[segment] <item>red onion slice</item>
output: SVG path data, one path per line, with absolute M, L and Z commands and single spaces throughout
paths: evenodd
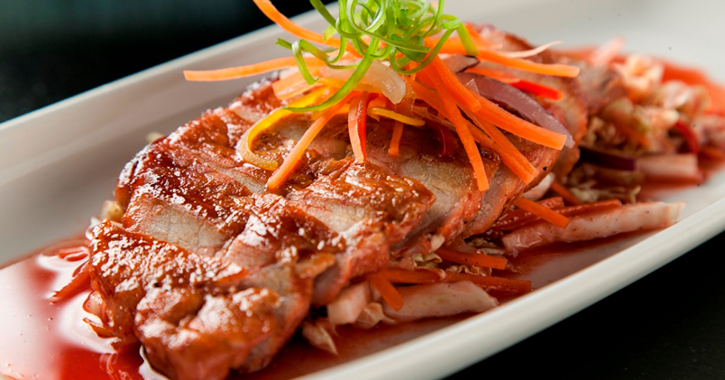
M 627 171 L 635 171 L 637 167 L 637 162 L 634 158 L 613 153 L 591 148 L 580 146 L 580 160 L 609 168 Z
M 575 144 L 572 136 L 568 129 L 557 120 L 557 119 L 535 100 L 525 93 L 518 89 L 510 85 L 491 78 L 466 72 L 457 74 L 458 78 L 462 83 L 467 84 L 470 82 L 474 83 L 479 93 L 490 100 L 504 105 L 516 111 L 524 118 L 533 123 L 551 131 L 563 134 L 567 136 L 565 147 L 573 148 Z

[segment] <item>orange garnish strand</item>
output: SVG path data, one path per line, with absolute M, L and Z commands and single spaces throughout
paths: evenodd
M 296 24 L 284 15 L 272 4 L 270 0 L 253 0 L 259 9 L 272 21 L 289 33 L 295 36 L 308 41 L 320 44 L 339 48 L 342 45 L 340 39 L 334 38 L 325 39 L 323 35 L 309 30 Z
M 581 203 L 581 201 L 565 187 L 561 184 L 555 181 L 551 184 L 550 188 L 555 192 L 565 199 L 568 203 L 576 205 Z
M 366 114 L 368 99 L 369 97 L 367 93 L 363 93 L 354 97 L 350 101 L 350 109 L 348 115 L 348 130 L 352 148 L 354 154 L 357 162 L 364 162 L 366 158 Z
M 452 282 L 469 281 L 487 290 L 494 290 L 509 293 L 514 293 L 518 294 L 531 292 L 531 282 L 526 280 L 514 280 L 500 277 L 475 275 L 471 274 L 446 271 L 446 277 L 445 282 Z
M 319 81 L 316 83 L 311 85 L 307 83 L 298 71 L 287 76 L 272 83 L 272 87 L 276 97 L 281 100 L 286 100 L 291 99 L 323 84 Z M 310 69 L 312 75 L 317 75 L 317 71 L 314 67 Z
M 268 179 L 267 188 L 270 192 L 279 188 L 287 179 L 292 173 L 300 161 L 306 150 L 312 141 L 327 123 L 337 114 L 339 109 L 349 102 L 351 98 L 357 94 L 353 92 L 340 102 L 326 109 L 322 115 L 312 123 L 292 149 L 278 170 Z
M 476 97 L 482 106 L 478 112 L 472 109 L 469 109 L 483 119 L 492 123 L 498 127 L 527 140 L 554 149 L 561 150 L 566 142 L 567 138 L 565 135 L 551 131 L 533 124 L 510 113 L 491 101 L 480 95 L 469 90 L 472 95 Z
M 491 256 L 484 254 L 460 252 L 446 247 L 441 247 L 436 252 L 436 254 L 445 260 L 460 264 L 472 265 L 481 267 L 485 267 L 497 269 L 506 269 L 507 260 L 504 258 Z
M 189 70 L 184 71 L 185 79 L 189 81 L 218 81 L 236 79 L 274 71 L 292 67 L 297 67 L 297 63 L 294 57 L 282 57 L 263 62 L 243 66 L 214 70 L 199 71 Z M 323 62 L 315 57 L 304 57 L 305 62 L 310 68 L 322 66 Z
M 500 53 L 487 48 L 479 48 L 479 53 L 478 58 L 512 68 L 535 73 L 554 76 L 571 77 L 576 77 L 580 70 L 578 67 L 561 64 L 551 64 L 539 63 L 524 59 L 508 57 Z
M 418 73 L 421 79 L 436 88 L 440 92 L 441 84 L 458 104 L 469 108 L 475 111 L 480 110 L 482 106 L 470 89 L 460 82 L 456 76 L 450 70 L 440 58 L 436 57 L 426 68 Z
M 486 191 L 489 187 L 488 180 L 480 152 L 467 125 L 467 121 L 463 117 L 459 109 L 457 104 L 453 101 L 452 96 L 448 90 L 445 80 L 439 76 L 444 71 L 452 75 L 450 71 L 440 59 L 436 58 L 430 66 L 432 70 L 425 69 L 421 73 L 425 72 L 427 77 L 432 81 L 434 86 L 438 92 L 447 116 L 453 124 L 466 152 L 473 169 L 479 191 Z
M 406 270 L 394 268 L 387 268 L 378 273 L 383 277 L 392 283 L 413 284 L 430 283 L 439 282 L 441 279 L 440 273 L 432 270 Z
M 473 120 L 475 125 L 488 135 L 495 143 L 494 151 L 498 153 L 502 160 L 524 183 L 529 184 L 538 176 L 539 171 L 528 160 L 498 128 L 469 110 L 464 109 L 464 112 Z
M 365 277 L 373 287 L 378 292 L 388 305 L 392 307 L 396 311 L 401 309 L 404 302 L 400 294 L 391 283 L 388 279 L 378 272 L 379 273 L 367 274 Z
M 515 206 L 539 217 L 544 220 L 561 228 L 565 228 L 569 223 L 569 219 L 557 212 L 541 205 L 524 197 L 519 197 L 514 203 Z
M 394 156 L 399 156 L 399 151 L 400 142 L 403 132 L 404 128 L 404 124 L 396 119 L 394 122 L 394 126 L 389 149 L 389 155 Z
M 511 84 L 512 83 L 520 82 L 521 79 L 512 74 L 505 71 L 480 67 L 472 67 L 465 70 L 465 72 L 472 73 L 485 76 L 494 79 L 498 80 L 502 82 Z

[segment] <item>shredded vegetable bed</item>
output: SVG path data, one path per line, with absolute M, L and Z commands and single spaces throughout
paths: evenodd
M 339 14 L 332 15 L 320 0 L 309 0 L 329 25 L 323 31 L 310 31 L 282 15 L 269 0 L 253 0 L 260 10 L 294 38 L 276 42 L 289 56 L 239 67 L 183 72 L 188 81 L 218 81 L 268 74 L 267 80 L 233 104 L 254 102 L 255 118 L 233 107 L 212 111 L 168 138 L 156 140 L 127 167 L 117 190 L 117 201 L 108 204 L 93 244 L 106 244 L 107 234 L 143 233 L 153 217 L 138 211 L 150 204 L 174 203 L 174 211 L 153 211 L 170 220 L 185 212 L 183 222 L 206 220 L 191 239 L 171 239 L 176 227 L 147 234 L 176 249 L 189 249 L 188 256 L 211 267 L 232 259 L 240 279 L 272 249 L 270 265 L 248 275 L 253 276 L 283 261 L 299 265 L 289 272 L 308 287 L 285 299 L 304 298 L 303 311 L 280 335 L 283 343 L 298 326 L 311 345 L 335 354 L 335 326 L 350 324 L 361 329 L 425 318 L 483 312 L 499 304 L 499 300 L 532 292 L 532 283 L 520 277 L 516 257 L 554 244 L 596 240 L 620 234 L 666 228 L 676 222 L 683 205 L 650 201 L 640 190 L 657 182 L 700 183 L 705 164 L 725 158 L 725 90 L 698 71 L 645 56 L 620 53 L 625 40 L 616 39 L 594 49 L 554 49 L 558 41 L 534 47 L 522 39 L 489 26 L 472 25 L 444 12 L 445 0 L 339 0 Z M 165 184 L 188 185 L 202 201 L 180 211 L 183 197 L 173 192 L 173 200 L 146 200 L 164 192 L 145 189 L 161 178 Z M 85 260 L 71 283 L 55 296 L 63 298 L 95 274 Z M 180 135 L 198 127 L 224 129 L 221 134 L 190 142 Z M 110 326 L 93 327 L 108 334 Z M 115 222 L 130 230 L 118 232 Z M 220 262 L 205 263 L 206 255 Z M 243 256 L 249 247 L 254 257 Z M 143 186 L 131 195 L 133 186 Z

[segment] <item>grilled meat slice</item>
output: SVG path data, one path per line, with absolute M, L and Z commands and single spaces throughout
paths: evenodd
M 453 156 L 445 157 L 440 156 L 441 146 L 433 132 L 406 126 L 400 143 L 399 156 L 391 156 L 388 152 L 392 133 L 391 126 L 370 121 L 368 125 L 369 135 L 367 143 L 367 158 L 390 173 L 418 180 L 435 195 L 435 201 L 420 222 L 405 239 L 393 247 L 395 256 L 410 256 L 416 254 L 424 254 L 435 250 L 447 241 L 454 239 L 465 229 L 466 225 L 479 210 L 483 193 L 478 190 L 472 168 L 461 148 L 451 150 L 457 152 Z M 487 151 L 483 151 L 485 169 L 491 180 L 499 165 L 498 157 Z
M 90 260 L 90 275 L 93 289 L 100 294 L 105 303 L 106 314 L 100 317 L 125 344 L 137 339 L 144 345 L 148 358 L 155 367 L 177 380 L 196 379 L 223 379 L 231 369 L 242 364 L 253 348 L 273 335 L 276 329 L 275 310 L 279 301 L 279 295 L 266 288 L 236 287 L 248 272 L 235 264 L 201 256 L 144 235 L 130 233 L 106 222 L 95 228 Z

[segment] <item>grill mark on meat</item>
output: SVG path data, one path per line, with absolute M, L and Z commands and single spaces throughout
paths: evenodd
M 273 335 L 277 326 L 274 314 L 279 302 L 279 296 L 269 289 L 252 287 L 242 288 L 236 286 L 247 272 L 235 264 L 201 256 L 143 235 L 126 232 L 107 221 L 95 228 L 90 257 L 90 276 L 93 290 L 100 293 L 106 305 L 106 313 L 100 317 L 124 343 L 132 343 L 137 339 L 144 345 L 148 358 L 155 367 L 178 380 L 195 379 L 224 379 L 231 368 L 241 365 L 253 348 Z

